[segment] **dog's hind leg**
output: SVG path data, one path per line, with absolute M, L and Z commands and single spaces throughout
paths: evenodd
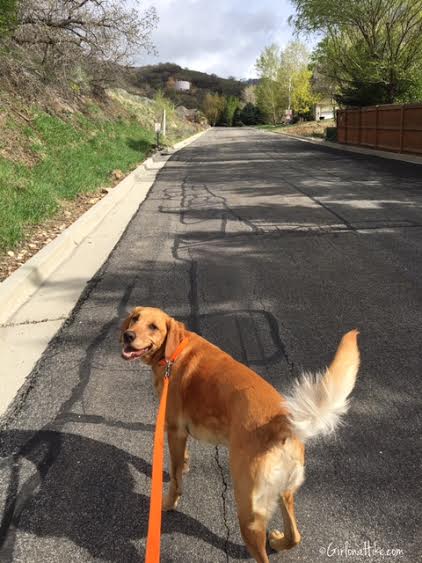
M 292 491 L 286 491 L 280 495 L 280 504 L 284 526 L 284 534 L 274 529 L 269 535 L 269 542 L 272 549 L 278 551 L 292 548 L 300 542 L 301 538 L 297 525 L 294 508 L 294 496 Z
M 185 466 L 187 449 L 186 449 L 187 435 L 180 434 L 180 431 L 168 429 L 167 433 L 170 456 L 171 463 L 170 476 L 171 478 L 169 491 L 163 503 L 163 510 L 171 510 L 176 508 L 179 499 L 182 493 L 182 476 Z
M 251 474 L 248 460 L 242 461 L 237 459 L 235 464 L 231 458 L 231 469 L 238 516 L 241 533 L 247 548 L 250 553 L 258 563 L 269 563 L 266 548 L 268 516 L 265 510 L 261 511 L 257 511 L 254 505 L 253 493 L 255 482 L 253 475 Z
M 184 460 L 183 473 L 188 473 L 190 469 L 190 464 L 189 466 L 190 461 L 190 457 L 188 449 L 187 442 L 185 446 Z
M 263 516 L 255 513 L 239 513 L 239 521 L 241 533 L 247 548 L 250 553 L 258 563 L 269 563 L 268 556 L 266 550 L 267 528 L 268 520 Z

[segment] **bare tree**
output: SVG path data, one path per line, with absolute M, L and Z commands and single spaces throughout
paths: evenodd
M 151 32 L 156 26 L 158 18 L 155 9 L 151 7 L 143 11 L 128 6 L 125 0 L 22 0 L 18 6 L 17 22 L 12 35 L 12 40 L 21 47 L 26 49 L 30 48 L 31 58 L 45 69 L 57 68 L 73 70 L 81 64 L 90 67 L 97 65 L 103 69 L 109 65 L 127 63 L 134 53 L 143 50 L 150 52 L 154 50 L 151 40 Z

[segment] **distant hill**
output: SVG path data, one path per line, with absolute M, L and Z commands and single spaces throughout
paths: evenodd
M 188 108 L 197 108 L 201 106 L 204 96 L 208 93 L 218 93 L 225 96 L 231 96 L 240 97 L 245 86 L 256 82 L 256 80 L 239 81 L 234 78 L 222 78 L 214 74 L 209 74 L 202 72 L 183 68 L 176 64 L 170 63 L 162 63 L 164 64 L 151 65 L 140 67 L 128 67 L 126 70 L 126 82 L 142 94 L 149 97 L 153 97 L 158 90 L 163 90 L 169 98 L 171 98 L 176 105 L 182 105 Z M 192 86 L 190 91 L 186 92 L 179 92 L 174 89 L 174 81 L 179 80 L 189 81 Z

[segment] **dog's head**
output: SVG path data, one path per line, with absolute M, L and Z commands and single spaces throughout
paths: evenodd
M 143 359 L 147 364 L 155 355 L 168 358 L 173 354 L 179 344 L 183 339 L 185 335 L 185 328 L 183 323 L 177 321 L 159 309 L 147 307 L 135 307 L 125 320 L 121 328 L 121 340 L 123 345 L 122 352 L 122 357 L 127 360 Z M 161 351 L 161 355 L 157 353 Z

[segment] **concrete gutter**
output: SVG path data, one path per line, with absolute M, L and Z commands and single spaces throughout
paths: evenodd
M 158 171 L 164 166 L 170 155 L 158 158 L 151 157 L 133 171 L 108 194 L 4 281 L 0 285 L 0 415 L 3 414 L 50 341 L 74 307 L 87 283 L 102 265 L 120 238 L 130 220 L 146 197 L 155 180 Z M 201 136 L 204 131 L 174 145 L 174 151 L 180 150 Z
M 286 134 L 288 133 L 277 133 L 270 131 L 264 131 L 278 136 L 283 135 L 289 138 L 323 146 L 346 152 L 350 152 L 383 158 L 393 160 L 401 161 L 416 164 L 422 164 L 422 156 L 384 151 L 350 145 L 341 144 L 336 142 L 326 141 L 323 139 L 312 137 L 302 137 Z

